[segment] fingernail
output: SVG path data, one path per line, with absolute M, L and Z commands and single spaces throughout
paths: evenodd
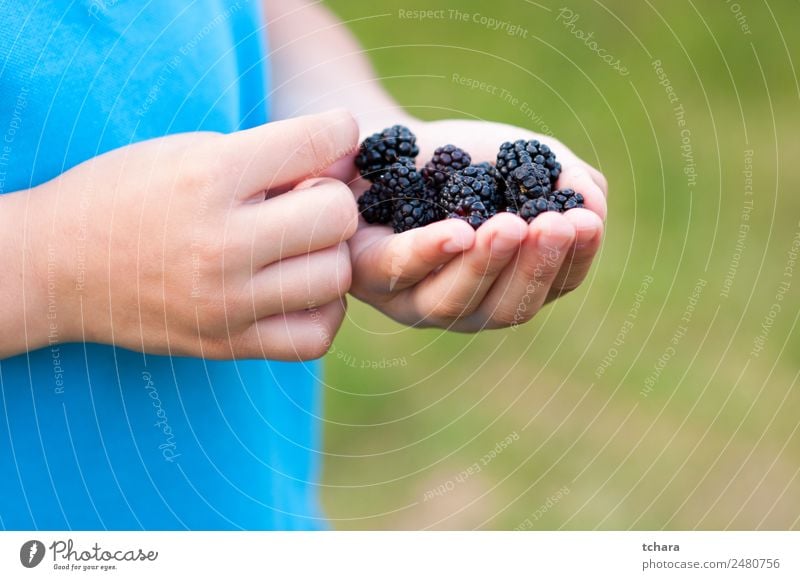
M 577 250 L 595 246 L 601 234 L 601 230 L 597 229 L 588 229 L 578 232 L 575 245 Z
M 463 249 L 459 244 L 454 241 L 448 241 L 443 244 L 442 249 L 444 253 L 452 254 L 461 252 Z
M 558 250 L 563 250 L 574 241 L 575 233 L 575 228 L 561 216 L 561 219 L 551 221 L 545 228 L 542 235 L 539 240 L 539 246 L 544 248 Z
M 579 238 L 576 242 L 575 246 L 576 250 L 583 250 L 583 249 L 595 247 L 600 233 L 595 233 L 585 238 Z
M 442 250 L 444 253 L 453 254 L 462 252 L 468 249 L 470 244 L 469 237 L 460 232 L 450 239 L 444 242 L 442 246 Z
M 588 210 L 579 210 L 573 212 L 570 217 L 579 236 L 582 232 L 590 232 L 595 233 L 598 227 L 600 221 L 594 213 Z
M 581 249 L 595 245 L 602 231 L 602 223 L 598 216 L 589 210 L 583 209 L 569 210 L 568 215 L 576 231 L 576 238 L 575 245 L 577 249 Z
M 506 254 L 515 250 L 519 247 L 521 240 L 505 236 L 498 233 L 493 236 L 490 246 L 490 251 L 495 254 Z

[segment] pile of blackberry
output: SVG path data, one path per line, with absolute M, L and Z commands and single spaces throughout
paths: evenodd
M 431 160 L 419 171 L 416 166 L 416 158 L 419 152 L 414 134 L 405 126 L 395 125 L 369 137 L 362 142 L 355 161 L 361 175 L 371 182 L 371 186 L 358 200 L 360 213 L 369 224 L 391 224 L 397 233 L 424 226 L 439 220 L 451 218 L 464 220 L 476 229 L 498 212 L 508 212 L 518 215 L 529 222 L 542 213 L 549 211 L 563 212 L 585 205 L 583 196 L 571 189 L 554 189 L 562 167 L 548 146 L 536 140 L 508 142 L 501 144 L 495 164 L 487 162 L 472 164 L 471 156 L 465 151 L 451 144 L 437 148 Z

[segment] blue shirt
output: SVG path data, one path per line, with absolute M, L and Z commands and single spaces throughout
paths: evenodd
M 319 363 L 281 363 L 266 361 L 219 362 L 148 355 L 99 344 L 54 344 L 50 347 L 0 361 L 0 529 L 25 529 L 314 529 L 322 525 L 317 499 L 319 460 Z M 31 187 L 53 178 L 87 159 L 133 142 L 186 131 L 230 132 L 267 122 L 267 66 L 258 0 L 164 0 L 142 3 L 129 0 L 0 0 L 0 194 Z

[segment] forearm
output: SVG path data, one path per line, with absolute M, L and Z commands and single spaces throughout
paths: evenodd
M 345 106 L 356 116 L 362 129 L 379 130 L 390 118 L 393 122 L 414 123 L 382 86 L 363 49 L 344 24 L 324 5 L 303 0 L 264 0 L 270 41 L 270 58 L 273 75 L 273 112 L 278 119 Z
M 407 126 L 417 135 L 421 158 L 429 157 L 435 147 L 454 140 L 459 146 L 467 148 L 477 161 L 493 160 L 499 143 L 503 140 L 540 137 L 528 131 L 524 132 L 512 126 L 493 125 L 491 132 L 497 142 L 485 140 L 486 126 L 471 125 L 467 127 L 451 121 L 424 122 L 408 114 L 383 87 L 364 50 L 345 25 L 324 5 L 306 0 L 264 0 L 270 43 L 270 60 L 273 73 L 273 112 L 278 119 L 340 107 L 348 108 L 358 120 L 363 135 L 379 131 L 385 127 L 399 123 Z
M 61 342 L 64 338 L 63 312 L 59 318 L 58 303 L 58 285 L 55 279 L 57 269 L 55 248 L 50 248 L 44 232 L 32 223 L 41 221 L 42 216 L 36 196 L 45 195 L 40 191 L 33 189 L 0 196 L 0 231 L 3 237 L 0 246 L 0 260 L 4 266 L 3 278 L 0 284 L 0 323 L 4 331 L 0 334 L 0 359 L 42 347 L 52 342 Z

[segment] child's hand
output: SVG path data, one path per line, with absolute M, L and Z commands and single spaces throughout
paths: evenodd
M 139 143 L 93 159 L 28 193 L 30 230 L 39 241 L 34 247 L 43 289 L 52 276 L 59 340 L 108 343 L 151 353 L 227 358 L 312 359 L 325 353 L 344 316 L 344 298 L 352 279 L 347 242 L 357 228 L 357 209 L 348 186 L 331 178 L 310 179 L 357 147 L 358 128 L 348 112 L 338 111 L 271 124 L 232 134 L 190 133 Z
M 562 165 L 559 188 L 571 187 L 584 195 L 586 209 L 573 209 L 564 214 L 548 212 L 539 216 L 530 224 L 511 214 L 501 212 L 475 231 L 463 221 L 451 219 L 396 235 L 387 227 L 362 224 L 350 243 L 353 266 L 353 295 L 371 304 L 391 317 L 405 324 L 440 327 L 469 332 L 487 328 L 498 328 L 525 322 L 531 319 L 545 303 L 577 287 L 585 277 L 601 242 L 606 211 L 606 182 L 602 175 L 582 161 L 556 140 L 507 125 L 468 121 L 442 121 L 426 124 L 407 123 L 417 135 L 420 146 L 419 166 L 430 157 L 435 146 L 452 143 L 470 152 L 474 163 L 493 160 L 502 141 L 537 138 L 551 145 Z

